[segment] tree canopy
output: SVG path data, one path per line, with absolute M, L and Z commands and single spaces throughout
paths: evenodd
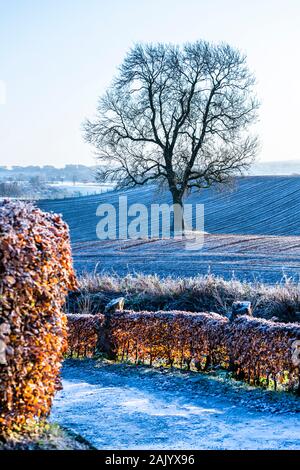
M 107 92 L 100 98 L 95 119 L 85 121 L 85 140 L 94 145 L 100 164 L 97 178 L 101 181 L 115 181 L 119 188 L 128 188 L 156 181 L 167 186 L 172 194 L 173 202 L 181 204 L 185 193 L 190 190 L 206 188 L 216 183 L 220 183 L 237 174 L 241 174 L 252 162 L 257 150 L 257 138 L 248 134 L 250 125 L 255 121 L 258 105 L 254 92 L 255 79 L 248 68 L 245 55 L 226 44 L 215 45 L 204 41 L 198 41 L 181 47 L 169 44 L 138 44 L 130 50 Z

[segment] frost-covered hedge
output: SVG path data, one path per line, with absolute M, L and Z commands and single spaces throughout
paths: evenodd
M 7 200 L 0 203 L 0 434 L 4 434 L 11 429 L 22 426 L 46 416 L 49 412 L 54 394 L 59 385 L 59 374 L 62 358 L 66 348 L 66 318 L 62 309 L 68 289 L 73 289 L 76 285 L 72 264 L 68 230 L 67 226 L 58 215 L 45 213 L 28 203 Z
M 238 378 L 257 385 L 271 385 L 276 389 L 278 385 L 283 389 L 299 391 L 299 356 L 300 324 L 292 324 L 278 323 L 246 316 L 241 316 L 231 323 L 226 317 L 213 313 L 192 313 L 176 311 L 142 312 L 125 311 L 115 313 L 110 316 L 109 329 L 103 333 L 103 315 L 68 315 L 69 323 L 71 327 L 69 339 L 69 352 L 75 351 L 80 355 L 84 355 L 84 348 L 91 354 L 95 351 L 97 334 L 106 338 L 106 343 L 111 345 L 113 355 L 120 360 L 130 360 L 136 363 L 154 364 L 200 370 L 206 370 L 210 367 L 218 366 L 231 371 Z
M 68 324 L 68 357 L 92 357 L 96 352 L 98 333 L 102 325 L 104 319 L 104 315 L 75 314 L 67 314 Z

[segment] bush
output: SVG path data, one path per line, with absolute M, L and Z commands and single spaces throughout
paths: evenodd
M 232 362 L 231 365 L 232 370 L 238 378 L 246 380 L 250 383 L 257 385 L 264 383 L 268 386 L 271 380 L 275 389 L 279 383 L 284 389 L 300 391 L 299 370 L 300 362 L 299 353 L 300 325 L 294 324 L 275 323 L 271 321 L 244 316 L 240 316 L 234 322 L 230 323 L 226 326 L 226 337 L 227 349 Z
M 112 343 L 119 358 L 133 359 L 137 362 L 147 363 L 151 365 L 156 362 L 170 366 L 180 366 L 187 365 L 188 370 L 193 363 L 198 370 L 206 370 L 211 361 L 215 364 L 221 363 L 225 365 L 227 358 L 224 330 L 223 326 L 228 321 L 223 317 L 214 313 L 201 313 L 197 314 L 182 312 L 142 312 L 136 313 L 124 312 L 113 316 L 111 323 L 111 329 Z
M 100 329 L 104 318 L 103 315 L 73 314 L 67 315 L 68 325 L 68 357 L 92 357 L 95 355 L 96 351 L 99 327 Z
M 21 197 L 23 191 L 23 187 L 17 182 L 0 182 L 0 197 Z
M 0 205 L 0 414 L 0 434 L 4 434 L 13 429 L 19 428 L 48 415 L 55 391 L 59 386 L 59 374 L 62 358 L 66 348 L 66 318 L 62 311 L 68 289 L 73 289 L 76 285 L 72 264 L 68 230 L 67 226 L 58 215 L 45 213 L 28 203 L 8 201 L 3 201 Z
M 73 332 L 69 339 L 69 351 L 74 350 L 78 344 L 80 350 L 83 354 L 83 345 L 91 351 L 99 338 L 106 336 L 106 343 L 111 345 L 113 354 L 118 360 L 153 365 L 174 366 L 182 368 L 201 370 L 218 367 L 231 371 L 236 378 L 245 380 L 254 385 L 274 386 L 275 390 L 279 384 L 282 389 L 299 391 L 299 359 L 297 360 L 297 343 L 300 339 L 300 325 L 278 323 L 246 316 L 241 316 L 231 323 L 226 317 L 213 313 L 196 313 L 175 311 L 171 312 L 141 312 L 125 311 L 115 313 L 110 316 L 109 328 L 103 333 L 103 315 L 68 315 L 68 320 L 72 326 L 77 322 L 77 328 L 69 328 Z

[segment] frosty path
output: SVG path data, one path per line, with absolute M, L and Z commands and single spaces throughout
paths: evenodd
M 300 449 L 300 400 L 295 397 L 258 390 L 239 383 L 218 378 L 211 378 L 201 374 L 162 370 L 116 364 L 107 364 L 90 360 L 67 360 L 63 370 L 63 380 L 64 390 L 57 394 L 51 416 L 53 420 L 80 434 L 99 449 Z

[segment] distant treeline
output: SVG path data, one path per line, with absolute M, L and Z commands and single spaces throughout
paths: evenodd
M 94 182 L 97 170 L 97 166 L 88 166 L 80 164 L 69 164 L 62 168 L 57 168 L 51 165 L 39 166 L 32 165 L 28 166 L 11 166 L 13 167 L 0 166 L 0 182 L 27 182 L 35 185 L 39 183 L 49 183 L 69 181 L 78 182 Z M 254 163 L 248 173 L 250 175 L 300 175 L 300 160 L 282 160 L 280 161 L 258 161 Z
M 24 181 L 29 182 L 34 180 L 41 183 L 48 182 L 61 182 L 65 181 L 82 182 L 91 182 L 95 180 L 96 166 L 91 167 L 83 165 L 65 165 L 65 168 L 57 168 L 51 165 L 39 166 L 13 166 L 9 168 L 4 166 L 0 166 L 0 181 Z

